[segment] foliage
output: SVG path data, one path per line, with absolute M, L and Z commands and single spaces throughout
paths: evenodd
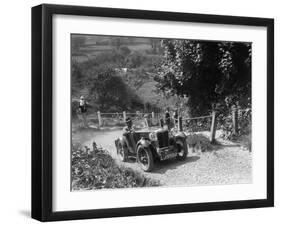
M 71 104 L 71 115 L 72 119 L 77 119 L 78 117 L 78 109 L 79 105 L 78 102 L 76 102 L 72 101 Z
M 238 125 L 237 132 L 235 135 L 233 128 L 233 122 L 232 117 L 231 115 L 225 116 L 222 115 L 220 121 L 221 122 L 222 122 L 220 126 L 222 130 L 222 138 L 231 140 L 236 141 L 242 138 L 247 136 L 251 137 L 251 115 L 251 110 L 252 109 L 248 108 L 247 109 L 238 113 L 238 118 L 237 116 Z M 249 146 L 251 145 L 248 141 L 248 144 L 245 146 Z
M 154 72 L 156 69 L 160 64 L 162 60 L 162 56 L 158 55 L 150 54 L 145 53 L 147 52 L 138 51 L 134 51 L 129 55 L 127 56 L 125 66 L 129 68 L 143 68 L 148 69 L 149 72 Z
M 79 190 L 84 189 L 86 190 L 108 188 L 121 188 L 138 187 L 155 186 L 159 186 L 159 183 L 145 177 L 129 168 L 122 167 L 118 166 L 110 155 L 107 151 L 101 148 L 95 148 L 92 152 L 88 147 L 83 148 L 78 144 L 72 146 L 72 162 L 71 166 L 72 184 L 72 190 Z
M 98 67 L 93 71 L 88 78 L 88 86 L 90 89 L 90 93 L 92 97 L 91 99 L 96 101 L 95 102 L 99 107 L 100 111 L 106 111 L 113 106 L 117 107 L 115 108 L 126 109 L 128 104 L 131 98 L 130 99 L 129 91 L 127 87 L 122 78 L 117 75 L 115 71 L 111 67 L 103 66 L 102 67 Z
M 242 136 L 243 137 L 240 137 L 238 141 L 240 142 L 238 143 L 241 143 L 243 148 L 250 151 L 251 153 L 252 149 L 252 137 L 251 132 L 250 134 Z
M 124 67 L 124 61 L 125 57 L 127 54 L 126 52 L 120 49 L 119 50 L 115 49 L 114 49 L 110 51 L 105 51 L 100 53 L 92 59 L 89 63 L 90 63 L 89 68 L 100 66 L 104 64 L 110 65 L 113 67 L 111 68 L 120 67 Z
M 126 66 L 130 68 L 136 68 L 141 66 L 145 59 L 145 58 L 144 54 L 138 51 L 136 51 L 131 54 L 130 55 L 127 59 L 126 62 Z
M 71 63 L 71 69 L 72 83 L 71 90 L 72 88 L 72 93 L 76 93 L 77 91 L 83 87 L 83 83 L 84 77 L 83 75 L 81 66 L 74 60 L 72 60 Z
M 213 146 L 211 143 L 209 138 L 203 134 L 190 133 L 188 134 L 187 135 L 187 142 L 189 149 L 192 149 L 189 151 L 194 151 L 194 149 L 198 149 L 203 152 L 208 151 L 212 151 L 214 147 Z
M 209 131 L 210 131 L 211 126 L 211 122 L 212 118 L 210 117 L 206 118 L 194 119 L 188 120 L 188 119 L 183 121 L 183 125 L 185 130 L 189 132 Z
M 155 79 L 158 83 L 158 88 L 166 94 L 170 95 L 187 96 L 189 100 L 187 104 L 190 110 L 191 115 L 199 115 L 207 112 L 217 104 L 223 102 L 226 97 L 233 95 L 237 96 L 237 100 L 241 97 L 250 96 L 251 92 L 251 44 L 247 43 L 229 42 L 215 42 L 188 40 L 163 40 L 164 52 L 164 60 Z
M 121 54 L 124 56 L 126 56 L 130 54 L 131 52 L 131 50 L 126 46 L 121 46 L 120 49 Z
M 160 64 L 162 60 L 162 55 L 157 54 L 160 48 L 160 40 L 156 39 L 150 43 L 150 39 L 112 37 L 90 36 L 89 37 L 76 35 L 72 37 L 72 45 L 76 47 L 72 49 L 72 65 L 71 69 L 72 77 L 72 97 L 75 99 L 82 95 L 86 96 L 88 102 L 93 106 L 92 111 L 114 112 L 123 110 L 130 111 L 144 110 L 145 103 L 153 109 L 159 98 L 157 94 L 153 92 L 146 93 L 148 87 L 144 87 L 146 83 L 155 82 L 153 78 L 157 68 Z M 146 52 L 151 43 L 151 53 Z M 73 104 L 73 116 L 75 116 L 75 107 Z M 83 55 L 83 60 L 80 59 Z M 149 95 L 149 98 L 145 98 Z

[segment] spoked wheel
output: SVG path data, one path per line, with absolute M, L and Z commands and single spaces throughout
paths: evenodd
M 186 159 L 188 151 L 187 149 L 187 145 L 185 141 L 181 140 L 177 140 L 176 142 L 176 146 L 178 150 L 177 159 L 182 161 Z
M 127 161 L 128 157 L 128 152 L 127 148 L 122 145 L 121 142 L 118 142 L 117 151 L 118 156 L 121 161 L 123 162 Z
M 141 167 L 143 171 L 148 172 L 149 172 L 153 169 L 154 163 L 153 157 L 152 153 L 150 149 L 142 146 L 141 144 L 137 149 L 137 160 Z

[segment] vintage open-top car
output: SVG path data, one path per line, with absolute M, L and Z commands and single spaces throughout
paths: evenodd
M 148 172 L 152 170 L 154 166 L 154 162 L 158 160 L 162 161 L 167 159 L 176 158 L 179 160 L 185 160 L 188 152 L 186 140 L 186 135 L 182 131 L 182 129 L 178 129 L 176 133 L 163 128 L 163 123 L 160 128 L 153 131 L 142 131 L 128 132 L 124 133 L 122 137 L 118 138 L 115 142 L 117 153 L 121 161 L 125 162 L 130 157 L 134 157 L 140 165 L 144 172 Z M 183 128 L 180 124 L 179 128 Z

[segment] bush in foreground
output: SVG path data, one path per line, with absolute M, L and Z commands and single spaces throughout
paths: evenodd
M 143 176 L 140 173 L 136 172 L 129 168 L 121 167 L 116 164 L 114 160 L 111 156 L 106 150 L 97 148 L 92 151 L 87 147 L 83 148 L 79 145 L 73 145 L 72 150 L 72 167 L 71 171 L 72 177 L 72 190 L 87 190 L 109 188 L 121 188 L 144 187 L 159 186 L 159 183 Z

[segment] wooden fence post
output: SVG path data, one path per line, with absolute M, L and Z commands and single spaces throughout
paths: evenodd
M 98 123 L 99 129 L 102 125 L 102 120 L 100 111 L 97 112 L 98 118 Z
M 233 134 L 236 135 L 237 135 L 238 129 L 238 121 L 237 112 L 237 108 L 235 107 L 233 107 L 232 111 L 232 115 L 233 129 Z
M 210 132 L 210 142 L 213 143 L 215 142 L 216 128 L 216 123 L 217 125 L 216 120 L 216 113 L 214 110 L 212 113 L 211 131 Z
M 147 118 L 144 118 L 145 123 L 147 128 L 149 128 L 149 123 Z
M 178 129 L 181 133 L 183 131 L 182 118 L 183 117 L 179 117 L 178 120 Z
M 162 129 L 164 126 L 164 121 L 161 117 L 159 120 L 159 125 Z
M 126 122 L 126 111 L 123 111 L 123 121 Z

